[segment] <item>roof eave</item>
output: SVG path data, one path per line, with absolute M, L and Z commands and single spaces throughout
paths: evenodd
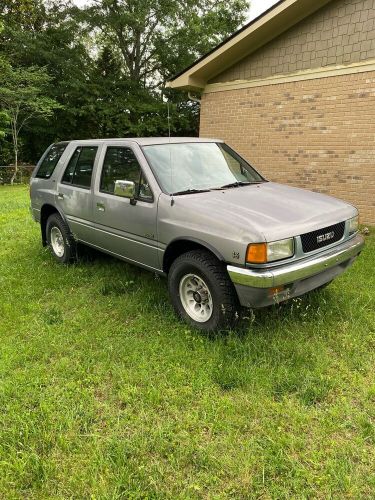
M 176 89 L 202 91 L 205 87 L 207 82 L 234 64 L 257 50 L 303 19 L 307 17 L 331 1 L 332 0 L 285 0 L 277 4 L 254 21 L 249 24 L 211 52 L 181 73 L 167 82 L 167 87 Z
M 189 91 L 201 91 L 204 89 L 207 82 L 199 79 L 193 76 L 183 74 L 179 77 L 173 80 L 167 81 L 166 86 L 168 88 L 184 90 Z

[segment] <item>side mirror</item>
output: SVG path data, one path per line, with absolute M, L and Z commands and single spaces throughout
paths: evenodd
M 115 183 L 114 194 L 118 196 L 134 200 L 135 196 L 135 183 L 131 181 L 120 180 L 116 180 Z

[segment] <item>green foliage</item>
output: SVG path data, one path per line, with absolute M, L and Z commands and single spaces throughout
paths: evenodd
M 0 13 L 6 22 L 8 24 L 17 25 L 19 28 L 33 30 L 40 28 L 40 18 L 39 13 L 43 7 L 41 0 L 4 0 L 0 6 Z
M 7 142 L 4 139 L 6 135 L 6 131 L 9 125 L 9 117 L 7 113 L 0 108 L 0 158 L 5 156 L 3 153 L 4 145 Z M 6 59 L 0 55 L 0 75 L 4 73 L 9 71 L 10 66 Z M 0 21 L 0 34 L 3 30 L 3 25 Z
M 56 110 L 50 119 L 47 128 L 45 120 L 34 119 L 26 131 L 20 135 L 23 143 L 22 156 L 25 161 L 36 161 L 49 143 L 62 138 L 80 137 L 79 129 L 86 131 L 87 129 L 81 122 L 82 113 L 81 108 L 86 99 L 87 91 L 85 86 L 90 79 L 89 72 L 92 62 L 85 44 L 84 31 L 80 27 L 79 22 L 70 15 L 69 2 L 65 3 L 60 2 L 48 3 L 48 9 L 42 1 L 33 1 L 32 23 L 20 23 L 16 21 L 9 10 L 4 11 L 3 16 L 5 27 L 0 39 L 0 49 L 8 58 L 12 60 L 13 66 L 26 68 L 33 66 L 45 68 L 50 76 L 50 80 L 45 91 L 45 95 L 57 101 L 62 107 Z M 14 3 L 6 0 L 6 4 Z
M 15 171 L 10 183 L 13 183 L 17 174 L 18 168 L 19 136 L 21 131 L 36 117 L 45 118 L 52 115 L 54 110 L 61 106 L 55 100 L 45 95 L 47 86 L 51 79 L 44 68 L 40 68 L 33 66 L 26 68 L 21 67 L 13 68 L 6 63 L 0 73 L 0 110 L 8 118 L 11 132 L 13 146 Z
M 125 73 L 131 80 L 145 87 L 157 88 L 164 83 L 166 78 L 192 62 L 234 31 L 244 20 L 248 3 L 244 0 L 233 0 L 229 2 L 222 0 L 183 0 L 178 2 L 167 0 L 96 0 L 93 7 L 86 10 L 88 22 L 101 31 L 103 39 L 114 48 L 123 61 Z
M 34 116 L 20 136 L 22 161 L 35 161 L 52 141 L 75 138 L 165 135 L 168 133 L 167 98 L 170 104 L 171 132 L 176 135 L 196 135 L 198 130 L 198 106 L 181 93 L 163 89 L 166 79 L 192 62 L 234 31 L 244 21 L 247 8 L 247 0 L 185 0 L 181 2 L 166 0 L 97 0 L 87 9 L 78 9 L 71 1 L 3 0 L 0 6 L 0 18 L 5 26 L 0 35 L 0 54 L 12 61 L 13 68 L 44 67 L 51 79 L 45 86 L 44 96 L 61 104 L 47 121 Z M 5 161 L 4 155 L 0 150 L 0 163 Z
M 176 319 L 169 302 L 165 279 L 99 253 L 72 266 L 60 266 L 41 245 L 39 227 L 30 219 L 27 187 L 0 187 L 0 499 L 201 499 L 372 499 L 375 495 L 374 456 L 375 387 L 374 378 L 375 291 L 372 280 L 375 266 L 375 235 L 368 236 L 366 247 L 356 264 L 324 291 L 248 315 L 238 332 L 224 332 L 212 337 L 195 332 Z
M 47 86 L 50 82 L 51 78 L 44 68 L 40 68 L 33 66 L 26 68 L 13 68 L 9 66 L 0 72 L 0 109 L 6 113 L 11 120 L 17 120 L 19 131 L 30 120 L 35 116 L 51 116 L 53 112 L 59 105 L 52 99 L 45 95 Z
M 0 149 L 1 147 L 6 134 L 6 131 L 9 125 L 10 119 L 9 121 L 9 116 L 6 112 L 2 110 L 0 105 Z M 0 56 L 0 75 L 2 75 L 7 74 L 10 68 L 10 66 L 8 62 L 7 62 L 5 58 Z M 2 30 L 2 26 L 0 22 L 0 34 Z
M 9 118 L 7 114 L 7 113 L 0 111 L 0 139 L 4 138 L 6 129 L 9 123 Z

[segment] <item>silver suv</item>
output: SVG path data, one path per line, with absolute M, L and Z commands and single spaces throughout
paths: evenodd
M 328 196 L 266 181 L 251 165 L 220 140 L 184 138 L 149 138 L 145 139 L 116 139 L 61 142 L 50 146 L 39 162 L 31 179 L 31 208 L 34 219 L 40 223 L 43 245 L 49 245 L 55 258 L 64 264 L 76 260 L 76 243 L 82 243 L 167 277 L 171 301 L 178 315 L 197 328 L 209 331 L 231 326 L 239 314 L 240 306 L 260 308 L 295 297 L 328 284 L 351 265 L 362 249 L 364 242 L 358 231 L 358 211 L 353 206 Z

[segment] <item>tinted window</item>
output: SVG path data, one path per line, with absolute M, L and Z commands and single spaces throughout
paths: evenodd
M 65 171 L 62 180 L 63 183 L 72 183 L 73 176 L 74 172 L 80 152 L 80 148 L 77 148 L 74 152 L 72 157 L 71 158 Z
M 41 178 L 46 178 L 44 179 L 50 178 L 58 162 L 61 157 L 67 146 L 67 142 L 62 144 L 55 144 L 51 146 L 48 152 L 42 162 L 37 172 L 36 177 Z
M 91 184 L 91 180 L 94 163 L 97 151 L 97 147 L 78 147 L 73 154 L 64 173 L 62 180 L 62 182 L 85 188 L 90 188 Z
M 137 196 L 146 200 L 152 200 L 153 196 L 148 184 L 141 171 L 141 169 L 133 151 L 129 148 L 123 147 L 108 147 L 106 153 L 103 165 L 100 187 L 100 191 L 105 192 L 110 194 L 114 194 L 115 182 L 116 180 L 131 181 L 135 183 Z

